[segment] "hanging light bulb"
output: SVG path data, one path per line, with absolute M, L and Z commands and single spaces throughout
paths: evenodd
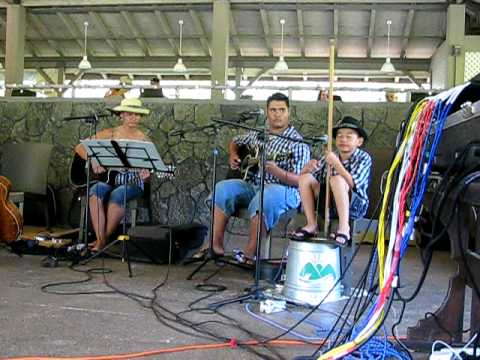
M 187 71 L 186 67 L 183 63 L 181 56 L 182 56 L 182 46 L 183 26 L 183 21 L 181 18 L 178 22 L 180 27 L 180 31 L 179 50 L 179 57 L 173 69 L 176 72 L 185 72 Z
M 79 69 L 82 70 L 88 70 L 92 68 L 92 67 L 87 57 L 87 31 L 89 23 L 88 22 L 84 22 L 84 54 L 82 59 L 78 66 Z
M 284 36 L 284 29 L 285 19 L 281 19 L 280 21 L 281 27 L 281 43 L 280 56 L 274 67 L 275 72 L 284 72 L 288 71 L 288 66 L 285 60 L 283 54 L 284 50 L 283 46 Z
M 387 55 L 385 63 L 382 66 L 380 71 L 383 72 L 389 73 L 397 71 L 395 69 L 395 68 L 391 62 L 390 57 L 390 29 L 392 22 L 391 20 L 387 20 Z

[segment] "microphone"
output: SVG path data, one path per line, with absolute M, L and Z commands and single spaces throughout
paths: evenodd
M 96 118 L 106 117 L 110 117 L 112 115 L 108 114 L 91 114 L 89 115 L 81 116 L 65 117 L 64 116 L 63 121 L 82 120 L 92 121 L 96 120 Z
M 243 119 L 247 119 L 258 116 L 263 116 L 264 114 L 264 110 L 262 109 L 256 109 L 258 110 L 250 111 L 245 111 L 240 113 L 239 116 Z
M 316 136 L 312 136 L 307 139 L 310 140 L 315 143 L 325 144 L 328 143 L 328 135 L 324 134 L 325 135 Z
M 177 130 L 173 130 L 169 132 L 169 135 L 172 136 L 183 136 L 185 134 L 185 130 L 179 129 Z

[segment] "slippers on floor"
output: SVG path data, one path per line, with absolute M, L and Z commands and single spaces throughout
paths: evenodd
M 234 249 L 233 252 L 233 259 L 238 263 L 250 266 L 255 266 L 256 258 L 256 256 L 251 257 L 247 257 L 243 251 L 244 250 L 238 249 Z
M 341 247 L 351 246 L 351 241 L 350 237 L 346 234 L 335 232 L 330 235 L 330 239 L 336 244 Z
M 290 238 L 296 240 L 301 241 L 317 237 L 317 233 L 315 232 L 310 232 L 300 227 L 290 234 Z

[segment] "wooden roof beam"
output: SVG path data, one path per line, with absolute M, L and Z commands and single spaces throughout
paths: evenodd
M 238 38 L 238 33 L 236 28 L 232 11 L 230 9 L 230 30 L 232 43 L 235 50 L 236 56 L 242 56 L 240 42 Z
M 131 14 L 125 11 L 121 11 L 121 14 L 125 21 L 131 33 L 133 33 L 136 39 L 136 41 L 139 45 L 143 52 L 145 56 L 152 56 L 152 52 L 150 47 L 147 41 L 145 40 L 144 35 L 138 28 Z
M 367 58 L 370 58 L 373 46 L 373 44 L 375 33 L 376 9 L 372 9 L 370 12 L 370 16 L 369 29 L 367 47 Z
M 83 56 L 84 46 L 84 41 L 83 37 L 84 37 L 83 33 L 78 29 L 76 25 L 68 14 L 60 13 L 62 12 L 56 12 L 57 16 L 59 17 L 66 27 L 68 31 L 73 38 L 75 38 L 76 43 L 79 45 L 82 56 Z M 89 49 L 87 47 L 87 55 L 89 56 L 93 56 L 93 55 Z
M 405 24 L 403 32 L 403 40 L 402 47 L 400 55 L 400 58 L 405 58 L 406 56 L 406 49 L 407 49 L 410 36 L 412 28 L 414 18 L 415 10 L 411 9 L 408 12 L 407 18 Z
M 296 12 L 297 14 L 297 19 L 298 29 L 301 54 L 302 57 L 306 56 L 305 55 L 305 40 L 304 27 L 303 14 L 303 10 L 297 8 Z
M 178 56 L 179 54 L 179 45 L 174 39 L 174 37 L 172 29 L 169 24 L 168 20 L 164 13 L 158 10 L 153 11 L 158 20 L 163 31 L 168 37 L 168 41 L 170 44 L 175 55 Z
M 268 18 L 268 14 L 266 10 L 262 8 L 260 11 L 261 20 L 263 28 L 265 42 L 268 53 L 269 56 L 273 56 L 273 49 L 271 41 L 271 33 L 270 26 Z
M 52 37 L 52 36 L 46 25 L 41 22 L 41 21 L 38 17 L 28 13 L 27 14 L 29 26 L 32 26 L 36 33 L 37 32 L 42 38 L 42 40 L 45 40 L 53 49 L 56 53 L 60 55 L 60 57 L 64 57 L 65 55 L 59 48 L 58 42 L 49 39 Z
M 89 15 L 98 27 L 108 45 L 111 47 L 114 52 L 116 56 L 123 56 L 122 52 L 120 48 L 115 40 L 112 40 L 113 36 L 113 34 L 104 21 L 100 14 L 97 13 L 90 10 Z
M 212 51 L 208 41 L 208 38 L 203 26 L 200 18 L 196 10 L 189 9 L 189 13 L 192 19 L 194 27 L 196 31 L 200 36 L 201 34 L 200 41 L 200 42 L 205 53 L 205 54 L 210 56 L 212 55 Z

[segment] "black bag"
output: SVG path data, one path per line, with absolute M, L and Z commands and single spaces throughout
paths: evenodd
M 171 262 L 176 263 L 180 262 L 184 259 L 189 257 L 201 247 L 207 234 L 207 227 L 201 224 L 193 223 L 171 226 L 161 225 L 139 226 L 132 228 L 128 231 L 130 238 L 136 246 L 129 246 L 129 256 L 134 260 L 147 261 L 149 260 L 142 251 L 148 254 L 159 263 L 168 263 L 170 249 L 171 251 Z

